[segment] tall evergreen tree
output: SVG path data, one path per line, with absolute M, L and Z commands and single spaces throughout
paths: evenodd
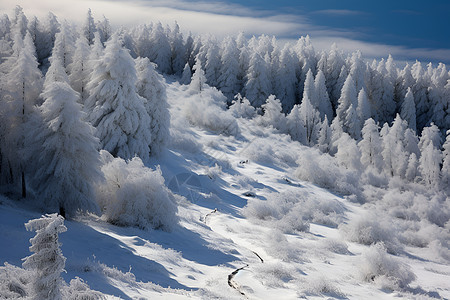
M 364 126 L 362 130 L 362 140 L 358 144 L 361 154 L 361 162 L 363 166 L 368 167 L 370 166 L 381 172 L 383 165 L 383 159 L 381 155 L 382 149 L 381 140 L 379 135 L 378 126 L 372 118 L 370 118 L 365 121 Z
M 168 143 L 170 135 L 169 131 L 170 123 L 170 119 L 169 106 L 167 102 L 166 88 L 165 86 L 164 79 L 156 70 L 156 65 L 150 62 L 148 58 L 138 58 L 136 61 L 137 77 L 138 75 L 137 88 L 138 94 L 145 99 L 144 105 L 151 120 L 150 129 L 151 127 L 151 136 L 150 151 L 151 155 L 157 155 L 161 153 L 163 149 Z
M 235 40 L 230 37 L 226 37 L 222 43 L 221 52 L 221 63 L 220 70 L 218 78 L 218 87 L 229 100 L 233 99 L 235 95 L 239 92 L 240 85 L 238 75 L 239 77 L 239 51 L 236 44 Z
M 96 129 L 102 148 L 108 151 L 113 155 L 126 159 L 131 159 L 135 156 L 139 156 L 144 161 L 149 158 L 151 138 L 150 118 L 144 106 L 145 99 L 138 95 L 136 87 L 137 77 L 134 61 L 128 51 L 122 47 L 118 34 L 114 34 L 106 44 L 105 53 L 96 63 L 88 87 L 90 94 L 85 103 L 85 110 L 88 114 L 88 119 Z
M 416 111 L 413 92 L 412 92 L 411 88 L 408 88 L 407 92 L 402 102 L 400 116 L 406 121 L 407 121 L 409 128 L 410 128 L 415 131 L 417 130 L 416 125 Z
M 267 62 L 264 59 L 256 50 L 251 55 L 248 72 L 246 76 L 245 91 L 245 97 L 248 98 L 251 103 L 254 107 L 259 107 L 263 104 L 270 94 L 271 88 L 271 82 L 269 78 Z
M 83 36 L 87 39 L 89 45 L 92 45 L 94 41 L 94 32 L 97 32 L 94 19 L 92 15 L 91 9 L 89 8 L 86 15 L 85 19 L 82 26 L 82 32 Z
M 80 93 L 80 102 L 84 104 L 84 101 L 87 97 L 86 85 L 89 79 L 90 71 L 88 66 L 89 62 L 90 48 L 87 40 L 84 36 L 80 35 L 76 42 L 76 46 L 73 57 L 72 62 L 68 67 L 69 73 L 70 73 L 69 77 L 70 83 L 72 87 L 76 92 Z

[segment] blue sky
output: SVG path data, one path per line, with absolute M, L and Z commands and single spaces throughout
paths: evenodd
M 196 0 L 22 0 L 0 0 L 0 12 L 10 13 L 15 5 L 20 4 L 27 15 L 44 15 L 50 10 L 61 19 L 74 19 L 80 22 L 84 17 L 88 8 L 92 9 L 95 18 L 99 18 L 105 15 L 116 26 L 158 21 L 165 23 L 172 23 L 176 20 L 185 31 L 202 34 L 210 33 L 222 37 L 226 35 L 235 35 L 242 30 L 249 36 L 262 34 L 275 35 L 280 39 L 295 41 L 302 35 L 310 34 L 315 49 L 329 49 L 332 43 L 336 42 L 339 48 L 345 51 L 361 50 L 366 58 L 380 58 L 392 54 L 396 60 L 403 61 L 443 62 L 449 65 L 450 61 L 450 0 L 407 1 L 403 0 L 380 0 L 376 1 L 358 0 L 250 0 L 246 1 L 234 0 L 218 0 L 212 1 Z

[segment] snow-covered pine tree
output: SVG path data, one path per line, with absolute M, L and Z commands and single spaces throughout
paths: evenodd
M 319 69 L 315 79 L 314 85 L 315 87 L 315 96 L 319 105 L 318 108 L 322 121 L 326 116 L 328 120 L 332 120 L 333 116 L 333 111 L 329 96 L 328 95 L 325 79 L 325 76 L 323 72 Z
M 319 136 L 317 145 L 320 151 L 324 153 L 328 153 L 330 151 L 331 139 L 332 133 L 330 125 L 329 125 L 327 116 L 325 114 L 325 117 L 319 130 Z
M 189 63 L 186 63 L 184 68 L 182 74 L 180 81 L 180 83 L 186 85 L 190 84 L 191 79 L 192 75 L 192 73 L 191 69 L 189 65 Z
M 300 106 L 299 110 L 300 116 L 303 121 L 304 126 L 306 133 L 305 139 L 306 141 L 306 145 L 312 146 L 316 144 L 319 136 L 319 131 L 321 124 L 320 116 L 317 110 L 311 103 L 309 97 L 304 97 Z M 304 93 L 306 95 L 306 89 Z
M 408 86 L 408 89 L 401 106 L 400 116 L 401 116 L 403 120 L 407 121 L 409 128 L 410 128 L 415 131 L 417 130 L 416 125 L 416 111 L 414 97 L 412 90 Z
M 134 60 L 126 49 L 122 47 L 120 38 L 116 32 L 106 44 L 104 55 L 98 60 L 94 66 L 90 81 L 87 86 L 90 91 L 90 95 L 85 102 L 85 110 L 88 114 L 88 119 L 97 130 L 97 135 L 100 139 L 101 147 L 113 155 L 126 159 L 131 159 L 136 155 L 145 161 L 149 158 L 151 138 L 150 118 L 144 106 L 145 99 L 138 95 L 136 87 L 137 78 Z
M 267 63 L 261 55 L 257 51 L 253 51 L 250 58 L 249 67 L 248 72 L 246 76 L 246 81 L 244 89 L 245 93 L 245 97 L 248 98 L 251 103 L 253 107 L 259 107 L 263 104 L 270 94 L 271 89 L 271 83 L 268 72 L 268 67 Z
M 94 198 L 93 184 L 102 178 L 100 171 L 101 164 L 98 150 L 99 142 L 94 135 L 94 128 L 84 120 L 85 116 L 81 106 L 78 102 L 79 94 L 72 89 L 67 82 L 55 81 L 47 84 L 41 96 L 44 100 L 43 104 L 38 107 L 40 114 L 39 122 L 30 127 L 27 138 L 30 143 L 27 155 L 30 159 L 28 170 L 35 191 L 43 201 L 45 209 L 50 212 L 64 211 L 71 217 L 79 210 L 83 211 L 100 212 Z M 34 160 L 31 159 L 35 153 L 39 153 L 39 158 Z
M 355 170 L 359 172 L 363 169 L 360 160 L 361 154 L 356 142 L 353 138 L 351 138 L 349 134 L 343 132 L 339 139 L 336 141 L 337 147 L 337 151 L 335 155 L 337 161 L 343 166 Z
M 31 299 L 36 300 L 48 299 L 55 300 L 62 300 L 61 288 L 63 285 L 63 281 L 61 274 L 64 270 L 66 258 L 63 255 L 60 246 L 58 235 L 68 230 L 64 225 L 64 218 L 56 214 L 50 214 L 37 219 L 31 220 L 24 225 L 28 231 L 36 231 L 36 235 L 30 239 L 31 245 L 29 249 L 33 254 L 25 258 L 23 263 L 23 267 L 34 272 L 32 287 L 32 294 Z
M 11 32 L 13 35 L 20 34 L 21 38 L 24 38 L 27 32 L 28 22 L 28 20 L 23 11 L 22 7 L 18 5 L 14 8 L 14 14 L 11 20 Z
M 250 104 L 249 100 L 244 97 L 243 99 L 239 93 L 235 96 L 235 100 L 233 100 L 232 104 L 229 108 L 229 109 L 233 116 L 237 118 L 241 118 L 252 119 L 256 114 L 256 109 Z
M 408 163 L 409 155 L 405 150 L 404 146 L 403 141 L 407 127 L 407 123 L 397 114 L 391 127 L 389 130 L 383 130 L 382 139 L 382 154 L 384 162 L 384 168 L 387 174 L 394 176 L 404 177 Z
M 92 45 L 94 41 L 94 32 L 97 32 L 94 19 L 92 15 L 91 9 L 89 8 L 87 12 L 86 17 L 83 23 L 82 28 L 82 34 L 86 39 L 87 40 L 89 45 Z
M 447 134 L 446 139 L 443 146 L 443 154 L 442 152 L 443 158 L 443 163 L 441 171 L 442 175 L 442 185 L 443 187 L 447 187 L 447 189 L 450 189 L 450 129 L 445 133 Z
M 95 26 L 97 30 L 97 32 L 99 32 L 101 42 L 104 43 L 109 40 L 109 39 L 112 35 L 112 29 L 109 21 L 103 14 L 103 19 L 97 22 Z
M 295 69 L 295 62 L 290 47 L 286 44 L 281 51 L 279 61 L 275 75 L 274 86 L 274 90 L 275 94 L 281 101 L 283 108 L 283 113 L 288 113 L 292 109 L 295 104 L 296 100 L 296 87 L 297 79 Z
M 24 171 L 26 163 L 23 159 L 21 152 L 27 147 L 24 143 L 24 135 L 27 130 L 26 124 L 33 112 L 33 108 L 37 101 L 42 88 L 42 75 L 39 69 L 31 36 L 28 32 L 23 41 L 19 32 L 15 36 L 15 45 L 23 48 L 17 50 L 17 57 L 11 57 L 11 67 L 8 73 L 4 77 L 2 97 L 5 105 L 2 105 L 0 111 L 4 126 L 1 138 L 3 145 L 8 145 L 8 147 L 3 147 L 1 155 L 1 182 L 12 185 L 21 186 L 22 193 L 22 197 L 26 197 L 26 188 L 25 175 Z
M 211 37 L 204 42 L 203 46 L 206 52 L 205 57 L 205 67 L 204 65 L 206 79 L 209 86 L 218 87 L 218 81 L 221 65 L 221 60 L 219 52 L 219 47 L 216 40 Z
M 357 93 L 355 87 L 355 83 L 351 74 L 347 78 L 342 89 L 341 96 L 338 101 L 339 104 L 337 108 L 336 113 L 338 119 L 344 131 L 344 132 L 348 132 L 353 129 L 350 128 L 351 124 L 349 122 L 354 120 L 351 118 L 347 118 L 347 113 L 351 105 L 355 109 L 357 109 Z
M 50 57 L 51 64 L 49 68 L 46 73 L 44 82 L 43 87 L 44 90 L 49 87 L 49 85 L 53 84 L 55 82 L 60 82 L 69 83 L 69 79 L 63 65 L 61 60 L 58 56 L 54 57 L 52 57 L 54 56 Z
M 180 27 L 176 21 L 170 33 L 169 38 L 171 49 L 171 55 L 170 59 L 171 65 L 171 74 L 175 74 L 180 75 L 187 60 L 186 61 L 184 42 L 183 35 L 180 30 Z
M 301 115 L 300 109 L 300 105 L 296 104 L 292 109 L 290 113 L 287 116 L 287 130 L 292 139 L 293 140 L 297 141 L 305 145 L 307 145 L 306 134 L 305 125 Z
M 416 125 L 419 132 L 431 121 L 431 115 L 432 111 L 430 111 L 431 105 L 429 104 L 428 93 L 428 86 L 430 85 L 429 81 L 430 79 L 427 74 L 423 69 L 422 64 L 417 61 L 412 67 L 412 73 L 415 83 L 411 87 L 413 91 L 415 103 L 416 103 Z
M 90 48 L 87 39 L 81 34 L 76 41 L 76 46 L 73 57 L 72 62 L 68 67 L 69 72 L 70 74 L 68 78 L 73 89 L 80 94 L 80 103 L 84 103 L 84 101 L 87 97 L 86 85 L 89 79 L 90 71 L 88 67 L 89 62 Z
M 428 185 L 433 187 L 438 188 L 441 182 L 441 173 L 440 166 L 442 163 L 442 152 L 438 148 L 434 147 L 433 142 L 428 143 L 424 144 L 421 150 L 421 155 L 419 159 L 419 169 L 423 182 Z
M 171 70 L 171 46 L 168 38 L 161 23 L 159 21 L 153 28 L 150 34 L 150 38 L 151 46 L 148 57 L 152 62 L 156 63 L 160 72 L 164 73 L 169 74 Z
M 360 132 L 364 125 L 366 120 L 367 120 L 372 117 L 371 116 L 371 109 L 369 101 L 367 95 L 366 91 L 363 89 L 361 89 L 358 94 L 358 105 L 356 109 L 357 114 L 359 123 L 358 124 L 358 132 Z
M 262 107 L 264 114 L 260 117 L 260 121 L 261 125 L 266 126 L 271 126 L 276 129 L 277 129 L 281 132 L 286 132 L 286 118 L 282 110 L 282 106 L 280 100 L 275 97 L 274 95 L 270 95 L 266 101 L 266 102 Z
M 364 126 L 362 130 L 362 140 L 358 144 L 361 154 L 361 162 L 364 167 L 368 167 L 370 166 L 374 168 L 379 172 L 381 172 L 383 165 L 383 159 L 381 155 L 382 149 L 381 140 L 379 135 L 378 126 L 372 118 L 370 118 L 365 121 Z
M 58 57 L 61 61 L 67 73 L 67 66 L 72 63 L 72 59 L 75 49 L 75 44 L 74 35 L 71 30 L 70 25 L 65 21 L 61 26 L 61 31 L 56 34 L 54 46 L 52 52 L 52 57 Z
M 151 136 L 150 151 L 151 155 L 159 155 L 167 144 L 170 136 L 169 128 L 170 126 L 170 119 L 169 106 L 167 102 L 166 88 L 163 77 L 157 73 L 155 64 L 150 62 L 148 58 L 136 58 L 136 63 L 137 77 L 138 75 L 137 88 L 138 94 L 145 99 L 144 105 L 151 120 Z
M 239 75 L 239 51 L 236 44 L 235 40 L 230 37 L 226 37 L 222 43 L 221 50 L 221 60 L 220 71 L 218 77 L 218 87 L 227 98 L 228 98 L 230 102 L 239 91 L 240 85 L 238 77 Z
M 204 70 L 201 68 L 202 63 L 199 57 L 197 57 L 196 60 L 195 64 L 193 68 L 194 73 L 193 73 L 189 87 L 189 88 L 192 92 L 199 93 L 203 91 L 205 87 L 206 83 L 206 79 Z

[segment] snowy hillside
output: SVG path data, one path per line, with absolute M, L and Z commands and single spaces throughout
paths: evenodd
M 448 249 L 438 243 L 448 241 L 448 236 L 439 236 L 436 229 L 425 220 L 416 220 L 417 231 L 402 232 L 406 223 L 415 221 L 403 218 L 398 220 L 389 209 L 375 203 L 360 204 L 349 201 L 352 197 L 342 197 L 296 177 L 297 159 L 312 150 L 269 127 L 257 126 L 251 120 L 237 119 L 235 135 L 228 135 L 203 127 L 192 126 L 185 118 L 192 101 L 198 101 L 199 94 L 192 95 L 187 87 L 174 82 L 168 86 L 168 95 L 173 121 L 173 143 L 162 157 L 153 163 L 160 165 L 166 184 L 172 191 L 186 197 L 177 199 L 179 220 L 171 232 L 114 226 L 93 215 L 85 216 L 66 222 L 67 232 L 60 234 L 63 255 L 67 258 L 63 278 L 68 282 L 78 276 L 92 288 L 110 298 L 135 299 L 243 299 L 296 299 L 305 297 L 309 299 L 328 297 L 341 299 L 442 298 L 450 298 L 450 275 Z M 41 214 L 22 209 L 20 204 L 3 198 L 0 205 L 2 246 L 0 250 L 1 261 L 20 267 L 22 258 L 28 256 L 29 238 L 33 236 L 23 225 L 30 219 L 38 218 Z M 424 244 L 415 246 L 404 242 L 407 238 L 420 240 Z M 221 121 L 228 112 L 221 111 L 214 125 Z M 380 198 L 392 192 L 383 190 L 378 192 Z M 395 213 L 409 213 L 407 207 Z M 2 290 L 8 288 L 3 281 Z
M 368 63 L 361 52 L 345 53 L 333 45 L 329 51 L 316 52 L 308 35 L 293 43 L 280 43 L 274 36 L 247 37 L 242 33 L 219 40 L 215 37 L 184 35 L 176 23 L 168 27 L 158 22 L 114 31 L 106 18 L 96 22 L 89 10 L 82 26 L 60 21 L 51 12 L 44 19 L 28 18 L 18 5 L 11 16 L 0 15 L 0 298 L 11 299 L 296 299 L 300 298 L 373 299 L 450 299 L 450 74 L 444 64 L 425 66 L 419 62 L 399 68 L 392 57 Z

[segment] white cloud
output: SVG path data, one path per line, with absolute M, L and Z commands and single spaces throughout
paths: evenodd
M 312 12 L 315 14 L 319 14 L 335 16 L 351 16 L 367 14 L 365 12 L 353 10 L 337 9 L 328 9 L 326 10 L 320 10 Z
M 200 34 L 210 33 L 222 37 L 228 35 L 234 35 L 243 30 L 248 35 L 258 35 L 262 34 L 275 35 L 281 39 L 291 38 L 295 39 L 303 35 L 309 34 L 316 49 L 329 49 L 332 43 L 336 42 L 340 48 L 346 51 L 361 50 L 364 56 L 378 58 L 391 54 L 396 58 L 407 60 L 428 60 L 448 62 L 450 55 L 450 49 L 412 49 L 404 47 L 372 43 L 362 41 L 363 33 L 314 25 L 307 16 L 283 14 L 270 14 L 266 12 L 251 10 L 240 5 L 209 1 L 189 2 L 182 0 L 136 0 L 132 1 L 118 0 L 113 1 L 103 0 L 1 0 L 0 5 L 0 12 L 9 14 L 17 4 L 21 5 L 27 15 L 44 16 L 48 11 L 52 11 L 61 20 L 66 19 L 80 22 L 85 18 L 87 9 L 91 8 L 95 18 L 99 19 L 104 14 L 115 26 L 126 25 L 133 25 L 158 21 L 171 25 L 175 20 L 179 23 L 182 30 Z M 315 13 L 343 16 L 356 15 L 363 12 L 348 10 L 322 10 Z

